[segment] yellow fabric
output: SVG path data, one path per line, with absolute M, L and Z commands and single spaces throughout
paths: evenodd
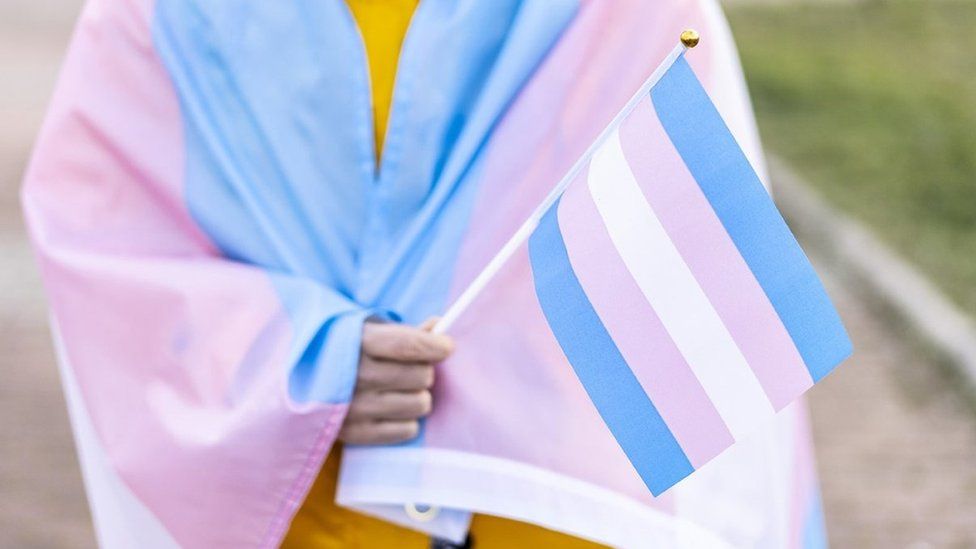
M 293 521 L 282 546 L 286 549 L 393 548 L 404 549 L 425 549 L 431 544 L 428 536 L 340 507 L 334 503 L 341 451 L 337 444 L 329 455 L 318 477 Z M 391 104 L 399 50 L 418 0 L 347 0 L 362 34 L 369 62 L 372 87 L 377 158 L 381 153 Z M 504 548 L 512 549 L 546 547 L 569 549 L 592 549 L 600 546 L 583 540 L 520 522 L 477 514 L 472 520 L 471 535 L 477 549 Z
M 384 548 L 425 549 L 430 546 L 427 536 L 335 505 L 335 492 L 340 460 L 340 451 L 337 445 L 329 455 L 305 502 L 298 512 L 282 545 L 282 549 L 333 549 Z
M 373 109 L 376 155 L 380 157 L 388 123 L 398 60 L 400 49 L 418 0 L 346 0 L 360 30 L 368 57 Z

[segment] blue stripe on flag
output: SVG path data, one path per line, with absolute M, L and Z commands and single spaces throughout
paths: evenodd
M 839 317 L 815 272 L 742 151 L 683 56 L 669 70 L 652 90 L 651 97 L 658 116 L 671 140 L 766 294 L 792 338 L 814 381 L 819 381 L 852 352 L 852 346 Z
M 557 219 L 558 201 L 545 215 L 529 241 L 529 252 L 536 292 L 548 324 L 580 381 L 609 429 L 652 493 L 656 496 L 695 470 L 619 351 L 584 292 L 572 268 Z

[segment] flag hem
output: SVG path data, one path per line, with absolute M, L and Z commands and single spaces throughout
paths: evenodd
M 347 447 L 344 456 L 336 500 L 338 504 L 388 519 L 402 513 L 403 504 L 421 502 L 451 510 L 464 510 L 527 522 L 596 542 L 619 547 L 658 546 L 679 547 L 728 547 L 727 543 L 711 532 L 684 519 L 674 517 L 632 498 L 581 480 L 520 462 L 461 451 L 430 448 L 387 447 L 363 449 Z M 397 521 L 402 525 L 431 534 L 430 523 Z M 424 483 L 410 482 L 423 477 Z M 381 506 L 389 506 L 385 513 Z

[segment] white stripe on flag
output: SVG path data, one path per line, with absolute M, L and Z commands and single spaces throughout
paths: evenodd
M 735 342 L 644 196 L 624 156 L 618 132 L 614 132 L 592 158 L 588 175 L 588 187 L 613 243 L 646 298 L 656 312 L 736 440 L 756 429 L 763 420 L 774 415 L 774 410 L 758 381 Z

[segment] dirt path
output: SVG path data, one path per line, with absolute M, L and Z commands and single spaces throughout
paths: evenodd
M 857 357 L 813 391 L 811 399 L 828 525 L 835 548 L 976 546 L 976 419 L 932 363 L 903 342 L 908 338 L 887 326 L 863 301 L 836 283 L 831 290 L 839 302 L 857 345 Z M 30 254 L 24 239 L 16 195 L 24 163 L 43 111 L 77 3 L 69 0 L 5 0 L 0 10 L 0 148 L 0 352 L 0 547 L 80 548 L 95 545 L 49 342 L 44 306 Z
M 856 357 L 814 388 L 811 397 L 811 409 L 828 529 L 832 545 L 839 548 L 895 548 L 976 547 L 976 416 L 939 367 L 913 344 L 911 335 L 900 332 L 884 319 L 881 311 L 853 295 L 834 278 L 827 283 L 855 342 Z
M 46 324 L 46 314 L 32 256 L 23 234 L 17 192 L 28 153 L 41 119 L 79 2 L 57 1 L 4 0 L 0 5 L 0 183 L 0 363 L 0 548 L 93 548 L 94 540 Z

